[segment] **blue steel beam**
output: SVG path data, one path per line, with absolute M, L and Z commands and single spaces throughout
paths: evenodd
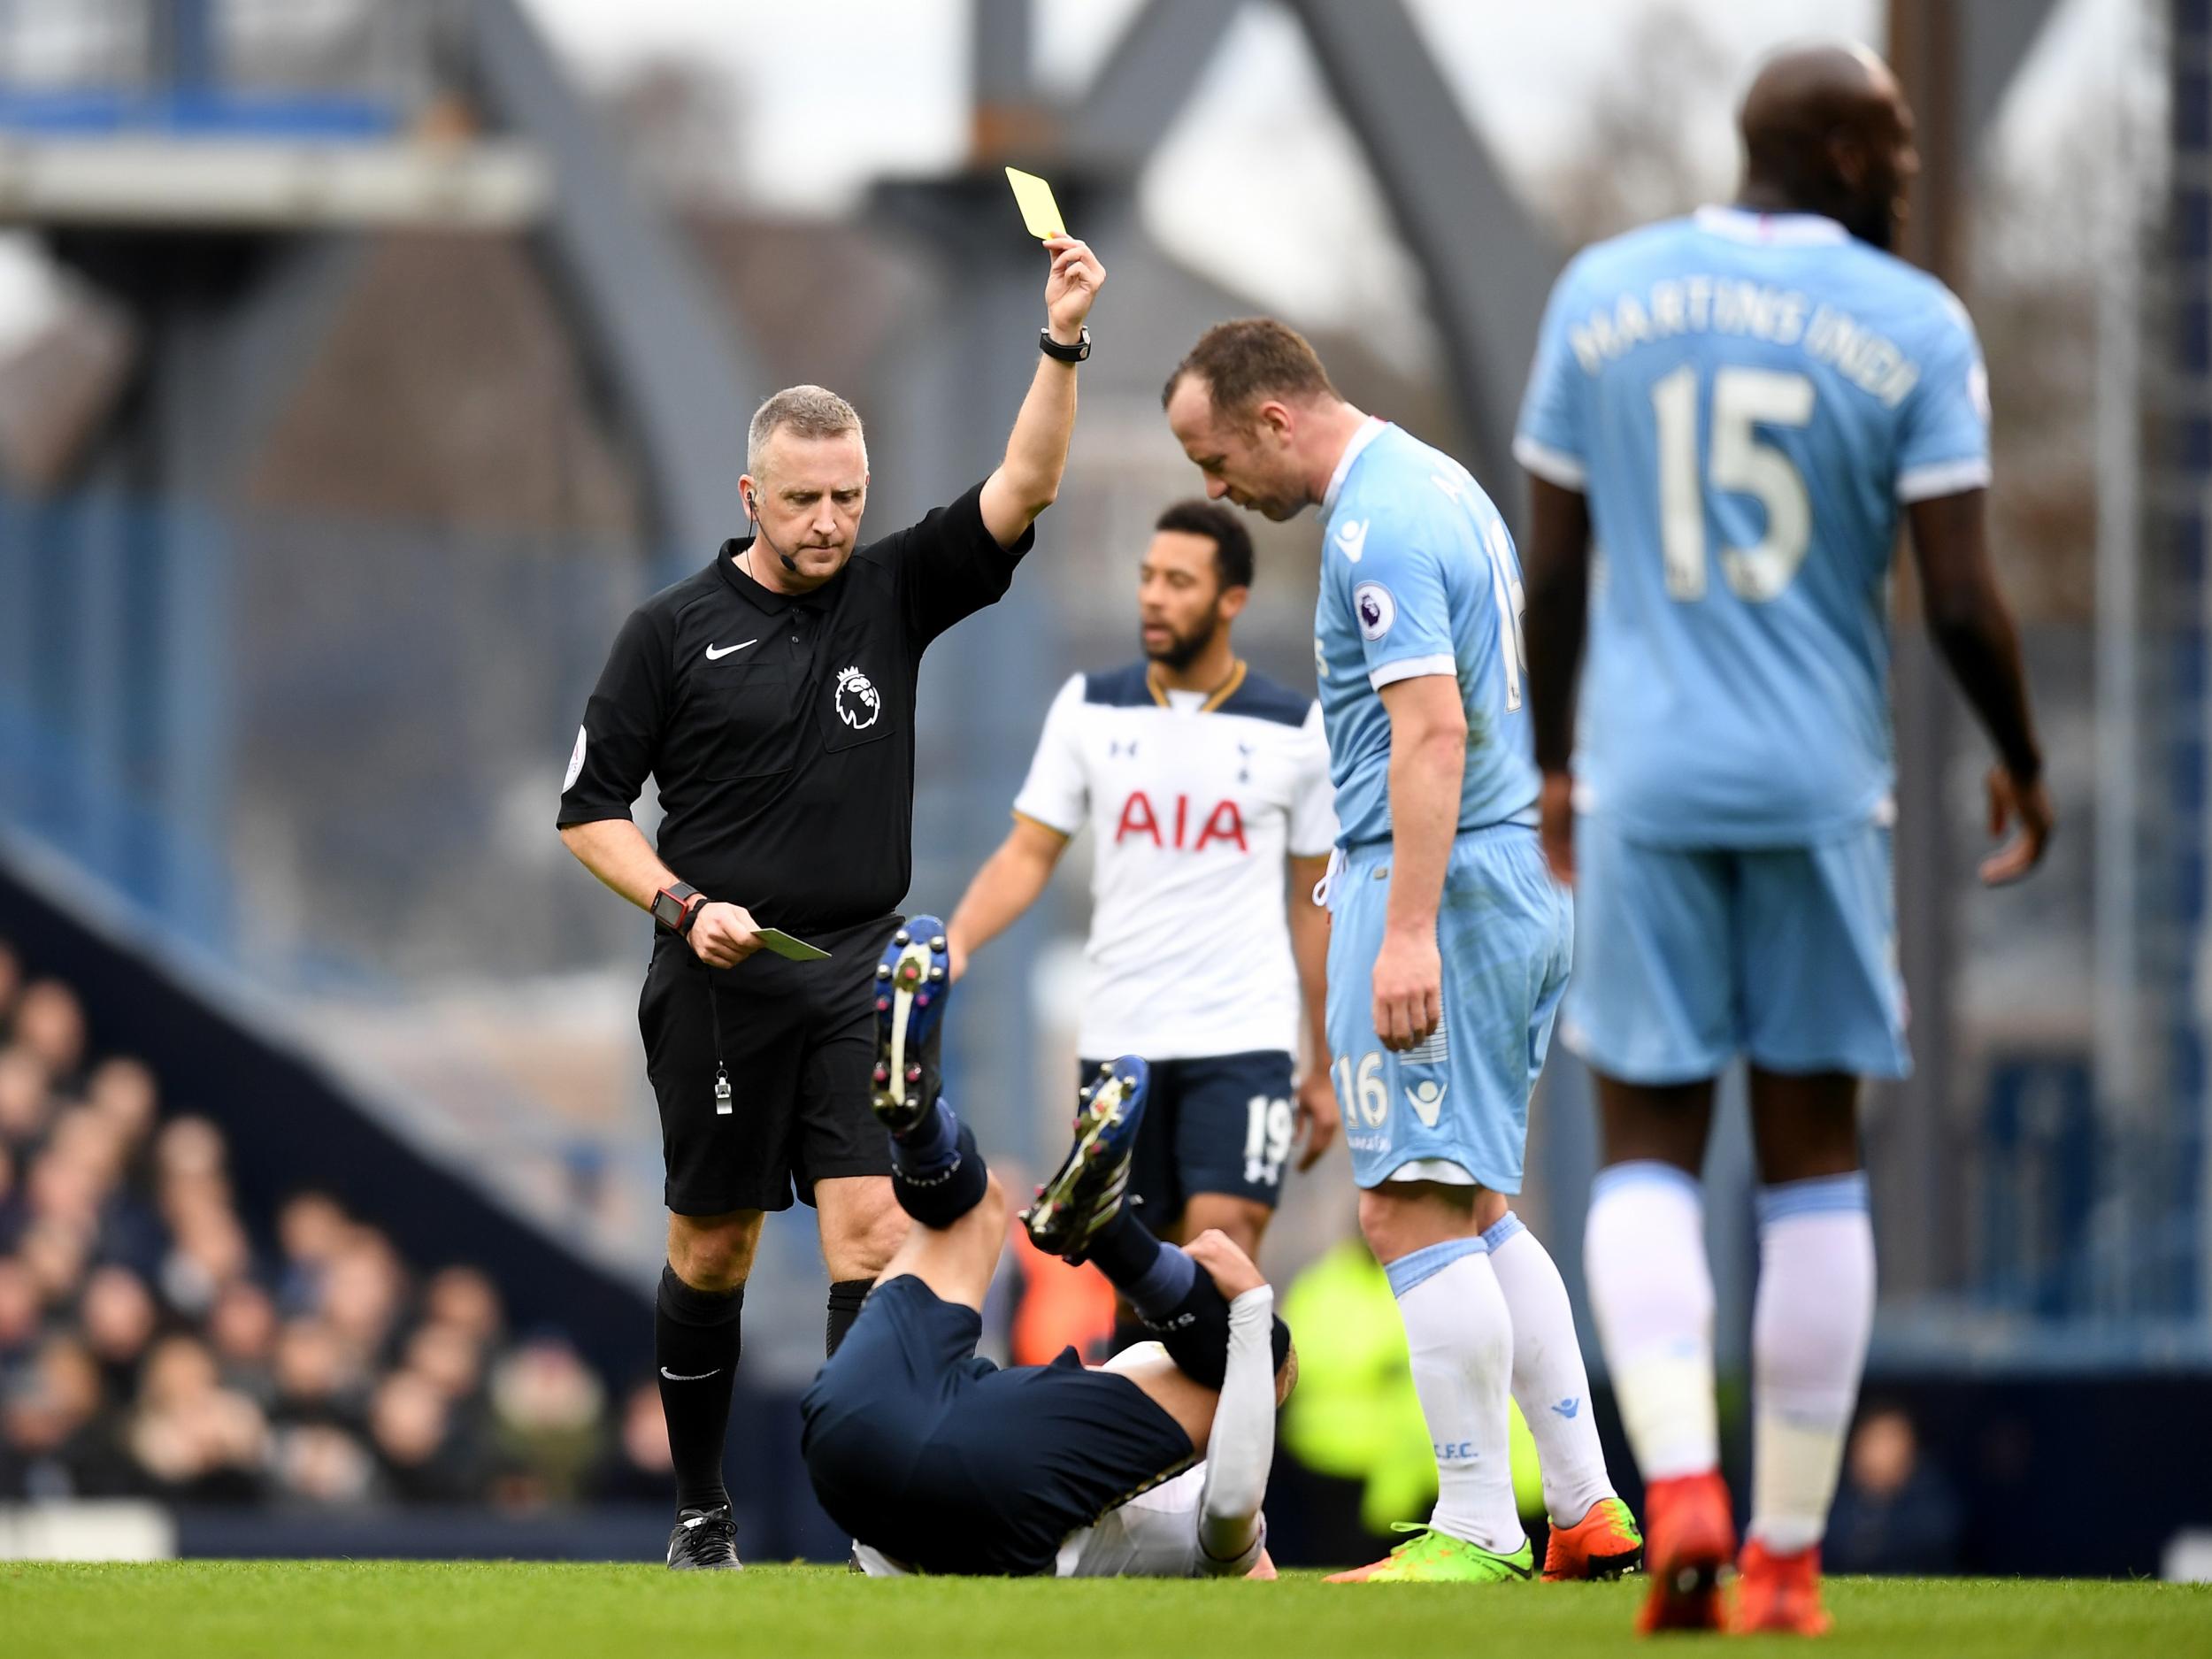
M 1063 128 L 1063 144 L 1071 160 L 1133 175 L 1189 100 L 1243 0 L 1149 0 L 1125 29 Z
M 2017 73 L 2054 10 L 2055 0 L 1963 0 L 1960 18 L 1961 130 L 1971 141 L 1985 136 Z
M 680 234 L 641 195 L 547 43 L 512 0 L 473 0 L 465 14 L 480 89 L 503 124 L 534 142 L 552 163 L 556 186 L 547 233 L 550 250 L 588 345 L 638 431 L 655 524 L 657 560 L 671 576 L 690 568 L 743 520 L 737 480 L 743 468 L 744 430 L 753 407 L 770 389 L 738 316 L 715 303 Z
M 1287 0 L 1311 43 L 1317 65 L 1370 160 L 1401 234 L 1420 265 L 1471 453 L 1466 457 L 1509 518 L 1517 520 L 1519 495 L 1509 451 L 1518 396 L 1548 293 L 1563 261 L 1548 235 L 1535 224 L 1465 119 L 1402 0 Z

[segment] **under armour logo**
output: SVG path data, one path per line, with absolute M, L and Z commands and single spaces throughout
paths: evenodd
M 1250 761 L 1255 750 L 1255 745 L 1240 741 L 1237 746 L 1240 757 L 1238 781 L 1248 784 L 1250 780 Z
M 1124 755 L 1133 757 L 1137 751 L 1137 743 L 1134 739 L 1124 743 L 1117 740 L 1110 740 L 1110 757 L 1118 757 Z

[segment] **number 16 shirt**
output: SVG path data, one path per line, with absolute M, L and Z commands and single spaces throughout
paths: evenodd
M 1393 683 L 1431 676 L 1454 679 L 1468 729 L 1456 829 L 1463 833 L 1517 820 L 1533 824 L 1538 783 L 1524 693 L 1521 643 L 1523 588 L 1515 548 L 1493 503 L 1463 465 L 1396 426 L 1370 419 L 1346 447 L 1325 493 L 1324 547 L 1315 625 L 1317 667 L 1343 843 L 1348 850 L 1386 844 L 1393 839 L 1389 786 L 1392 727 L 1381 693 Z

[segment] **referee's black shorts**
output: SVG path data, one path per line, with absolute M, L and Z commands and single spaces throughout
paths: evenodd
M 659 934 L 641 996 L 639 1020 L 663 1131 L 666 1209 L 681 1216 L 715 1216 L 742 1210 L 779 1210 L 789 1208 L 795 1195 L 812 1204 L 814 1182 L 841 1177 L 888 1175 L 887 1136 L 868 1105 L 874 1058 L 874 967 L 899 918 L 887 918 L 809 939 L 831 953 L 827 960 L 793 962 L 761 950 L 731 970 L 710 970 L 680 938 Z M 721 1061 L 732 1087 L 731 1113 L 717 1113 L 717 1025 Z

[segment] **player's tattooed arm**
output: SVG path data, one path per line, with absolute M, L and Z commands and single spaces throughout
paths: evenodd
M 1544 777 L 1540 799 L 1540 831 L 1545 854 L 1555 878 L 1571 885 L 1574 878 L 1571 766 L 1576 687 L 1586 638 L 1590 556 L 1590 522 L 1586 498 L 1579 492 L 1531 475 L 1531 525 L 1524 626 L 1527 653 L 1527 679 L 1535 757 Z
M 2016 823 L 2015 838 L 1981 864 L 1980 878 L 1991 886 L 2024 878 L 2042 858 L 2054 828 L 2053 811 L 2042 774 L 2042 756 L 2034 728 L 2016 626 L 1994 577 L 1986 545 L 1985 490 L 1976 489 L 1910 503 L 1909 518 L 1929 631 L 1967 699 L 1993 741 L 2001 759 L 1987 778 L 1990 833 L 1999 837 Z

